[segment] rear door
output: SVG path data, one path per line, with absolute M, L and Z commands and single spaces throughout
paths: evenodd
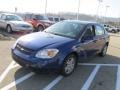
M 98 51 L 98 52 L 101 51 L 101 50 L 104 46 L 106 42 L 105 39 L 105 31 L 103 27 L 99 25 L 95 25 L 95 36 L 96 34 L 95 38 Z

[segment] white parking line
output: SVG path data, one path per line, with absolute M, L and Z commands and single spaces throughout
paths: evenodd
M 111 66 L 109 67 L 119 66 L 120 64 L 103 64 L 91 63 L 78 63 L 78 65 L 82 65 L 93 66 L 97 65 L 104 66 Z
M 63 78 L 63 76 L 58 76 L 57 78 L 53 80 L 50 84 L 46 86 L 43 90 L 50 90 Z
M 86 81 L 81 89 L 82 90 L 88 90 L 97 73 L 100 67 L 103 66 L 118 66 L 117 77 L 116 86 L 116 90 L 120 90 L 120 64 L 104 64 L 90 63 L 78 63 L 78 65 L 94 66 L 96 66 Z M 0 90 L 8 90 L 13 87 L 29 78 L 35 74 L 36 73 L 30 72 L 32 73 L 29 73 L 26 75 L 18 79 L 7 85 L 1 89 Z M 13 60 L 10 64 L 0 77 L 0 84 L 2 81 L 11 69 L 15 68 L 19 66 L 20 65 L 16 64 L 15 63 Z M 59 75 L 61 76 L 59 76 L 56 78 L 44 88 L 42 89 L 45 90 L 50 90 L 63 79 L 63 76 Z
M 89 88 L 92 82 L 98 71 L 100 67 L 100 65 L 97 65 L 94 69 L 93 71 L 90 75 L 85 83 L 81 89 L 82 90 L 89 90 Z
M 29 73 L 21 78 L 18 79 L 6 86 L 1 89 L 0 90 L 8 90 L 18 84 L 29 78 L 35 74 L 36 73 L 30 72 L 32 73 Z
M 116 90 L 120 90 L 120 65 L 118 65 L 117 74 L 117 79 L 116 86 Z
M 2 74 L 0 77 L 0 84 L 2 81 L 6 76 L 11 69 L 11 68 L 15 63 L 16 62 L 12 61 L 7 68 Z

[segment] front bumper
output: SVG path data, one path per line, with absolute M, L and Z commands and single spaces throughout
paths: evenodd
M 58 57 L 51 59 L 46 60 L 48 59 L 44 60 L 46 59 L 39 59 L 35 57 L 32 55 L 27 55 L 15 49 L 16 50 L 12 50 L 12 58 L 19 64 L 24 67 L 30 67 L 42 69 L 50 69 L 48 70 L 53 69 L 60 69 L 61 63 L 60 65 L 59 61 Z
M 34 31 L 33 30 L 33 28 L 32 27 L 28 28 L 18 27 L 12 27 L 12 30 L 15 31 L 28 32 Z

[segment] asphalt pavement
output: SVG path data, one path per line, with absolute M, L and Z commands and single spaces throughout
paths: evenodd
M 120 90 L 120 37 L 112 36 L 111 36 L 110 40 L 110 44 L 106 56 L 101 58 L 102 57 L 97 56 L 84 60 L 80 60 L 78 67 L 76 69 L 73 74 L 67 77 L 64 77 L 56 73 L 41 73 L 37 74 L 33 72 L 29 69 L 23 68 L 14 62 L 12 58 L 11 57 L 11 48 L 15 41 L 0 41 L 0 90 Z

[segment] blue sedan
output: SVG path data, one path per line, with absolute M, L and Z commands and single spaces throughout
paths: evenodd
M 104 27 L 97 23 L 83 21 L 71 20 L 67 20 L 56 23 L 42 32 L 38 32 L 26 35 L 19 38 L 13 46 L 12 49 L 12 56 L 15 61 L 19 64 L 24 67 L 38 68 L 41 70 L 55 70 L 60 71 L 62 75 L 68 76 L 68 75 L 72 74 L 72 73 L 77 65 L 78 61 L 82 58 L 87 58 L 94 55 L 98 54 L 101 56 L 105 56 L 106 54 L 109 43 L 109 36 L 107 32 L 105 31 Z

